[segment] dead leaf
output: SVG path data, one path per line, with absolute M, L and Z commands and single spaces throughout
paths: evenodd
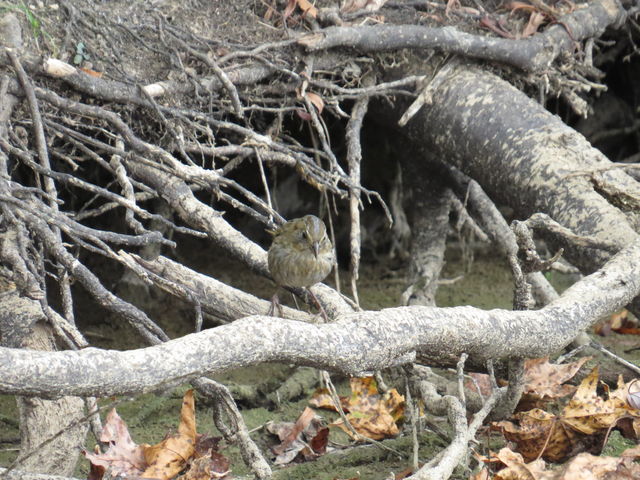
M 312 92 L 306 92 L 305 95 L 308 100 L 313 104 L 318 112 L 318 114 L 321 114 L 323 110 L 324 106 L 324 102 L 321 97 L 317 94 Z
M 266 426 L 268 432 L 278 436 L 281 443 L 272 448 L 273 453 L 277 455 L 274 463 L 280 465 L 289 463 L 295 460 L 302 460 L 306 461 L 314 459 L 325 453 L 328 440 L 329 429 L 323 424 L 321 417 L 317 416 L 313 410 L 307 407 L 300 416 L 295 423 L 287 422 L 268 422 Z
M 297 6 L 303 12 L 303 16 L 308 15 L 313 18 L 317 18 L 318 11 L 316 7 L 308 0 L 289 0 L 287 5 L 283 13 L 283 17 L 285 20 L 290 17 L 293 12 Z
M 521 38 L 526 38 L 531 36 L 537 32 L 540 26 L 545 22 L 546 16 L 543 12 L 534 11 L 530 13 L 529 20 L 527 24 L 523 30 L 521 34 Z
M 539 409 L 534 409 L 527 412 L 520 412 L 514 416 L 518 421 L 518 425 L 508 421 L 498 422 L 492 425 L 501 428 L 505 437 L 517 445 L 517 450 L 528 463 L 540 457 L 550 461 L 559 462 L 571 454 L 584 436 L 563 423 L 559 417 Z
M 518 406 L 518 410 L 522 411 L 530 410 L 534 408 L 541 408 L 544 404 L 550 400 L 559 398 L 575 393 L 576 387 L 572 385 L 564 385 L 564 383 L 570 380 L 591 357 L 585 357 L 575 362 L 560 365 L 548 363 L 548 357 L 539 359 L 530 359 L 525 362 L 525 382 L 524 393 Z
M 561 461 L 571 453 L 585 449 L 589 444 L 601 446 L 603 437 L 616 425 L 626 435 L 637 439 L 640 434 L 640 412 L 628 404 L 628 389 L 631 382 L 626 385 L 621 377 L 616 390 L 609 393 L 608 398 L 604 399 L 597 395 L 598 377 L 597 366 L 582 382 L 571 399 L 564 407 L 561 414 L 557 416 L 538 409 L 519 413 L 514 417 L 519 421 L 518 425 L 507 421 L 494 424 L 502 429 L 506 438 L 516 443 L 518 450 L 528 462 L 540 455 L 551 461 Z
M 477 393 L 486 398 L 490 396 L 492 392 L 492 383 L 489 375 L 475 372 L 471 372 L 469 375 L 470 379 L 465 379 L 464 387 L 470 391 Z
M 530 359 L 525 362 L 525 391 L 543 397 L 545 396 L 555 398 L 564 396 L 575 391 L 577 388 L 569 385 L 561 385 L 573 378 L 580 369 L 591 357 L 584 357 L 575 362 L 564 364 L 552 364 L 548 362 L 548 357 L 538 359 Z M 569 390 L 565 387 L 571 387 Z
M 634 462 L 640 452 L 638 448 L 628 456 L 623 455 L 619 458 L 611 457 L 595 456 L 588 453 L 582 453 L 568 461 L 559 469 L 548 469 L 541 459 L 526 464 L 523 457 L 507 448 L 503 448 L 498 454 L 491 453 L 489 459 L 483 459 L 484 463 L 495 467 L 497 459 L 506 467 L 496 472 L 493 477 L 489 477 L 489 470 L 486 466 L 473 480 L 518 480 L 632 480 L 637 478 L 640 473 L 640 465 Z
M 274 0 L 272 4 L 267 4 L 267 9 L 263 17 L 264 21 L 270 21 L 272 17 L 276 14 L 275 4 L 275 0 Z
M 452 11 L 456 11 L 462 6 L 460 0 L 447 0 L 445 10 L 445 16 L 450 19 L 450 14 Z
M 153 478 L 163 480 L 169 480 L 178 474 L 185 466 L 187 462 L 195 453 L 196 433 L 194 391 L 190 389 L 184 394 L 181 412 L 181 419 L 177 434 L 169 436 L 156 445 L 144 445 L 144 455 L 148 466 L 141 476 L 145 478 Z
M 595 333 L 602 336 L 607 336 L 614 332 L 622 334 L 640 335 L 640 328 L 638 328 L 638 323 L 636 319 L 631 317 L 626 309 L 621 310 L 621 311 L 611 315 L 608 320 L 598 325 L 593 329 Z
M 103 77 L 103 73 L 102 72 L 98 72 L 91 69 L 80 67 L 78 69 L 91 76 L 97 78 L 101 78 Z
M 188 471 L 183 475 L 179 476 L 176 480 L 207 480 L 228 478 L 231 471 L 229 470 L 230 464 L 229 460 L 218 452 L 210 452 L 208 455 L 195 459 L 191 464 Z
M 532 5 L 531 4 L 519 1 L 510 1 L 512 2 L 508 2 L 503 6 L 508 10 L 512 10 L 510 11 L 514 12 L 518 10 L 524 10 L 528 12 L 532 12 L 536 10 L 536 8 Z
M 513 39 L 515 38 L 510 32 L 505 29 L 499 21 L 487 15 L 485 15 L 479 20 L 480 26 L 484 27 L 505 38 Z
M 297 43 L 302 46 L 308 47 L 312 47 L 314 45 L 318 43 L 325 38 L 324 34 L 320 33 L 310 33 L 312 34 L 305 35 L 301 37 L 297 40 Z
M 491 480 L 491 476 L 488 468 L 486 467 L 482 467 L 482 469 L 472 476 L 469 480 Z
M 143 473 L 146 467 L 146 463 L 144 457 L 143 447 L 133 442 L 130 435 L 126 424 L 117 413 L 115 407 L 107 415 L 100 439 L 101 442 L 109 444 L 108 450 L 104 454 L 96 453 L 90 453 L 85 450 L 83 453 L 92 465 L 103 467 L 109 470 L 112 476 L 130 476 L 134 477 L 139 476 Z
M 89 473 L 86 480 L 102 480 L 106 471 L 106 467 L 101 465 L 93 464 L 95 463 L 90 462 L 90 468 Z M 100 448 L 96 445 L 94 450 L 94 454 L 100 454 Z
M 622 480 L 626 479 L 631 480 L 640 478 L 640 464 L 634 462 L 634 458 L 625 456 L 618 457 L 596 456 L 586 453 L 581 453 L 571 460 L 564 466 L 562 475 L 558 480 Z
M 563 409 L 563 420 L 574 429 L 588 435 L 607 430 L 614 425 L 621 418 L 634 410 L 626 402 L 627 389 L 623 387 L 611 393 L 609 399 L 605 400 L 598 396 L 596 391 L 598 383 L 598 366 L 582 381 L 573 397 Z
M 309 404 L 314 407 L 334 411 L 338 411 L 334 404 L 332 396 L 327 388 L 318 388 L 312 395 L 311 399 L 309 400 Z M 344 411 L 348 412 L 348 399 L 345 397 L 340 397 L 341 405 Z
M 414 468 L 413 467 L 409 467 L 399 472 L 394 474 L 394 476 L 393 480 L 402 480 L 406 478 L 411 476 L 414 472 Z M 420 468 L 425 464 L 421 462 L 418 464 L 418 468 Z
M 396 423 L 404 417 L 404 398 L 394 388 L 383 395 L 378 393 L 376 381 L 372 376 L 363 378 L 352 378 L 350 381 L 352 392 L 347 404 L 349 412 L 347 416 L 348 421 L 358 433 L 367 437 L 378 440 L 396 436 L 400 432 Z M 351 430 L 339 420 L 331 424 L 342 428 L 347 434 L 352 435 Z
M 493 478 L 497 480 L 534 480 L 539 479 L 541 474 L 545 471 L 546 465 L 544 461 L 539 459 L 533 461 L 529 463 L 525 463 L 523 456 L 507 448 L 502 448 L 496 456 L 500 461 L 506 465 L 506 468 L 499 471 Z
M 346 0 L 340 9 L 342 13 L 348 13 L 355 12 L 361 10 L 372 12 L 379 10 L 388 0 Z

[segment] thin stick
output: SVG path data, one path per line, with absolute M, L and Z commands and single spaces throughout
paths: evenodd
M 15 53 L 8 49 L 6 52 L 12 64 L 24 91 L 29 105 L 33 126 L 34 137 L 41 166 L 47 170 L 51 170 L 46 140 L 42 121 L 35 92 L 28 77 Z M 70 287 L 69 277 L 62 266 L 58 264 L 59 285 L 65 319 L 71 324 L 75 324 L 75 319 L 73 309 L 73 299 Z M 45 190 L 49 197 L 49 204 L 56 213 L 58 210 L 57 196 L 58 197 L 56 186 L 52 178 L 44 175 L 43 179 Z M 60 231 L 57 227 L 53 227 L 52 230 L 60 242 L 61 236 Z
M 260 174 L 264 189 L 268 207 L 270 211 L 269 213 L 269 217 L 270 223 L 273 223 L 273 216 L 270 212 L 273 211 L 273 207 L 271 198 L 270 191 L 267 181 L 262 159 L 258 148 L 254 147 L 254 150 L 257 161 Z
M 356 431 L 347 418 L 340 402 L 339 397 L 328 372 L 322 370 L 322 378 L 328 389 L 334 405 L 345 425 L 350 431 L 356 441 L 366 441 L 384 450 L 390 451 L 395 454 L 400 458 L 405 457 L 402 453 L 378 441 L 365 436 Z
M 639 367 L 616 355 L 608 350 L 600 344 L 594 341 L 593 340 L 590 344 L 591 347 L 599 351 L 613 359 L 617 362 L 635 372 L 640 374 L 640 367 Z
M 356 102 L 353 108 L 350 119 L 347 126 L 346 139 L 347 137 L 347 159 L 349 171 L 349 176 L 352 184 L 360 186 L 361 177 L 361 168 L 362 152 L 360 139 L 364 116 L 365 116 L 368 109 L 369 97 L 364 97 Z M 359 189 L 350 188 L 349 196 L 350 194 L 349 202 L 351 223 L 350 240 L 350 264 L 351 286 L 352 293 L 354 300 L 359 308 L 359 300 L 357 288 L 357 283 L 359 276 L 359 266 L 361 254 L 361 236 L 360 213 L 361 200 Z

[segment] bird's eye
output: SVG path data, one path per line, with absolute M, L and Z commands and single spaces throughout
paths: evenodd
M 302 236 L 304 239 L 308 239 L 309 237 L 309 236 L 306 230 L 302 231 Z

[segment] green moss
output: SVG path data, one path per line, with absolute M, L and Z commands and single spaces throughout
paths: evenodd
M 620 432 L 616 431 L 612 431 L 607 440 L 607 442 L 601 454 L 603 456 L 607 456 L 618 457 L 627 449 L 635 447 L 636 443 L 632 440 L 626 439 L 622 436 Z
M 14 396 L 6 395 L 0 395 L 0 465 L 5 466 L 10 464 L 16 457 L 18 452 L 19 442 L 15 442 L 20 436 L 18 419 L 19 419 L 17 404 Z

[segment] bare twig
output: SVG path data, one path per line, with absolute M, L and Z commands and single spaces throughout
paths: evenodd
M 368 108 L 368 98 L 366 98 L 357 101 L 354 106 L 347 127 L 346 135 L 347 141 L 347 160 L 351 182 L 356 185 L 360 185 L 362 153 L 361 149 L 360 138 L 363 121 Z M 361 202 L 359 190 L 351 189 L 349 202 L 351 223 L 350 238 L 350 262 L 351 288 L 354 300 L 358 306 L 359 302 L 357 287 L 357 283 L 359 276 L 360 252 L 361 248 L 360 217 L 360 210 Z

